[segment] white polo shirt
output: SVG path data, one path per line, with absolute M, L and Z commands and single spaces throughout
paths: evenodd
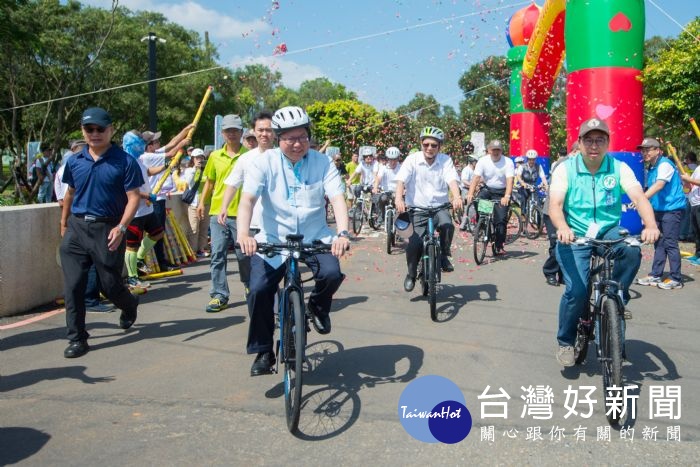
M 506 188 L 506 182 L 508 177 L 514 177 L 515 170 L 513 161 L 509 158 L 501 155 L 501 158 L 495 163 L 490 156 L 481 157 L 475 166 L 474 173 L 482 178 L 487 187 L 499 190 Z
M 370 165 L 366 165 L 363 160 L 356 168 L 354 173 L 356 174 L 360 173 L 360 184 L 365 185 L 372 185 L 374 181 L 374 178 L 379 168 L 379 164 L 375 161 Z
M 401 164 L 398 162 L 394 169 L 392 169 L 387 165 L 383 165 L 378 169 L 377 176 L 379 179 L 379 186 L 382 191 L 387 191 L 396 192 L 396 178 L 401 168 Z
M 224 184 L 239 189 L 243 185 L 246 174 L 252 161 L 261 156 L 261 152 L 259 146 L 241 155 L 227 177 L 224 180 Z M 255 203 L 251 216 L 250 228 L 259 229 L 262 221 L 262 205 L 259 199 Z
M 409 155 L 403 163 L 395 180 L 404 182 L 406 197 L 406 204 L 411 207 L 421 207 L 425 208 L 436 207 L 448 202 L 449 183 L 453 181 L 458 182 L 457 172 L 450 157 L 446 154 L 442 153 L 437 154 L 432 165 L 428 165 L 422 151 Z

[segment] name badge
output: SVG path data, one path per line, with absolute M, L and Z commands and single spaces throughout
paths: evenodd
M 597 236 L 600 230 L 600 226 L 596 223 L 592 222 L 589 226 L 585 234 L 585 237 L 590 238 L 597 238 Z

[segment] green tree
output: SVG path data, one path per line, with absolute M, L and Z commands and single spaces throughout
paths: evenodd
M 397 113 L 410 116 L 421 126 L 437 126 L 442 114 L 442 109 L 440 104 L 436 98 L 431 94 L 426 94 L 418 92 L 406 105 L 399 106 L 396 110 Z
M 306 107 L 317 102 L 327 102 L 333 100 L 357 100 L 356 94 L 348 90 L 341 84 L 332 82 L 324 77 L 303 81 L 297 93 L 298 101 L 297 106 Z
M 464 99 L 460 104 L 460 114 L 465 126 L 470 131 L 480 131 L 486 133 L 486 140 L 499 139 L 503 141 L 508 141 L 510 121 L 509 106 L 509 84 L 510 71 L 507 66 L 505 56 L 492 56 L 481 62 L 474 65 L 462 75 L 458 83 L 464 94 Z
M 382 120 L 378 112 L 370 105 L 354 100 L 344 99 L 325 102 L 317 102 L 305 108 L 313 123 L 313 130 L 314 136 L 318 142 L 330 139 L 332 144 L 341 148 L 341 153 L 346 157 L 362 145 L 378 145 L 380 141 L 378 137 L 381 129 Z
M 689 123 L 690 117 L 700 119 L 700 49 L 697 38 L 700 37 L 700 16 L 688 24 L 685 31 L 680 34 L 678 38 L 668 41 L 668 46 L 658 53 L 656 60 L 650 60 L 646 63 L 643 73 L 646 121 L 649 134 L 656 135 L 675 142 L 681 148 L 689 143 L 696 144 L 697 142 Z

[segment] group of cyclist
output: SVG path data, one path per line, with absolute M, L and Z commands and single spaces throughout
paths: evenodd
M 382 215 L 387 203 L 393 201 L 400 219 L 408 219 L 413 230 L 406 242 L 405 255 L 407 270 L 403 286 L 408 293 L 414 289 L 423 246 L 422 237 L 429 223 L 425 208 L 439 208 L 432 216 L 432 223 L 439 233 L 440 251 L 439 266 L 445 273 L 455 270 L 450 260 L 454 225 L 449 209 L 463 209 L 462 187 L 466 188 L 466 203 L 472 203 L 476 197 L 494 201 L 495 253 L 505 255 L 506 218 L 516 178 L 525 189 L 539 179 L 547 182 L 533 152 L 527 154 L 528 163 L 517 171 L 512 160 L 504 155 L 502 142 L 493 139 L 487 146 L 488 157 L 471 158 L 459 177 L 450 156 L 441 151 L 445 136 L 438 127 L 424 127 L 419 136 L 421 149 L 409 155 L 399 164 L 401 152 L 395 147 L 387 148 L 385 165 L 376 161 L 374 147 L 360 148 L 361 161 L 343 181 L 337 167 L 328 156 L 309 148 L 311 122 L 304 110 L 298 107 L 284 107 L 273 114 L 272 126 L 279 140 L 279 147 L 269 150 L 248 167 L 238 211 L 238 242 L 244 254 L 252 256 L 248 302 L 250 321 L 247 352 L 256 355 L 251 372 L 252 376 L 270 373 L 275 362 L 273 338 L 275 324 L 273 311 L 275 292 L 285 271 L 283 258 L 256 255 L 257 242 L 280 243 L 290 234 L 303 234 L 305 241 L 319 240 L 332 244 L 331 253 L 315 255 L 308 264 L 314 275 L 315 285 L 309 296 L 308 307 L 313 325 L 320 334 L 327 334 L 332 329 L 329 314 L 333 295 L 344 280 L 338 259 L 349 248 L 348 213 L 345 198 L 346 187 L 356 174 L 360 182 L 351 190 L 355 196 L 371 191 Z M 588 270 L 593 248 L 572 243 L 575 237 L 613 238 L 617 236 L 621 213 L 621 196 L 624 191 L 636 205 L 645 226 L 640 239 L 653 243 L 659 236 L 652 209 L 631 169 L 606 153 L 610 132 L 603 121 L 592 119 L 582 123 L 578 141 L 581 151 L 560 164 L 552 176 L 548 213 L 558 241 L 555 254 L 566 287 L 560 303 L 557 360 L 564 366 L 574 365 L 572 346 L 577 322 L 587 301 Z M 615 247 L 614 278 L 621 283 L 625 302 L 629 299 L 629 287 L 640 265 L 641 255 L 639 250 L 622 243 Z M 262 208 L 261 228 L 253 238 L 250 233 L 251 212 L 258 198 Z M 336 232 L 327 225 L 324 197 L 330 202 L 335 212 Z

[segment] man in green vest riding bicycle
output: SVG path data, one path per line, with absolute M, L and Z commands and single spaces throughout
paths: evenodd
M 619 238 L 619 225 L 622 209 L 621 195 L 624 191 L 636 205 L 645 227 L 641 234 L 642 242 L 652 243 L 660 237 L 653 210 L 642 189 L 641 185 L 628 165 L 607 154 L 610 136 L 607 124 L 593 117 L 582 124 L 579 133 L 580 153 L 568 159 L 553 173 L 550 188 L 550 218 L 558 232 L 557 259 L 561 267 L 566 288 L 561 300 L 559 309 L 558 346 L 556 358 L 563 367 L 574 366 L 574 345 L 578 320 L 584 313 L 588 299 L 588 285 L 591 256 L 594 252 L 592 246 L 571 244 L 575 237 L 588 237 L 600 239 L 610 239 Z M 629 300 L 629 288 L 641 264 L 641 252 L 639 248 L 629 246 L 623 242 L 615 246 L 613 279 L 622 285 L 624 302 Z

